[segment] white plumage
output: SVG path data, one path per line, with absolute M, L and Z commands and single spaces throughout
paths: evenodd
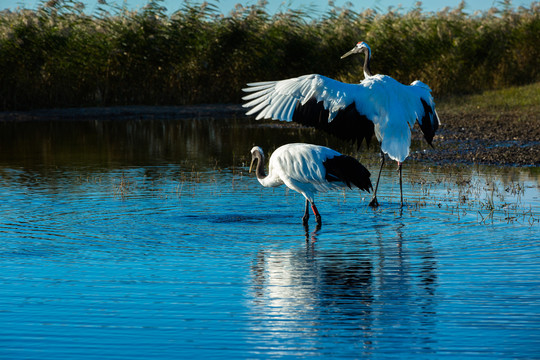
M 326 160 L 342 155 L 338 152 L 326 147 L 307 144 L 289 144 L 280 147 L 273 152 L 269 160 L 268 169 L 268 175 L 264 178 L 258 178 L 259 182 L 265 187 L 276 187 L 284 184 L 291 189 L 303 195 L 308 201 L 313 202 L 315 193 L 320 192 L 327 192 L 338 188 L 348 186 L 341 182 L 329 182 L 325 180 L 326 170 L 323 164 Z M 254 147 L 251 152 L 259 150 L 262 154 L 262 149 Z
M 381 145 L 381 151 L 397 162 L 401 173 L 401 163 L 408 157 L 411 140 L 411 130 L 417 120 L 427 141 L 431 145 L 432 138 L 440 123 L 430 89 L 427 85 L 419 81 L 415 81 L 409 85 L 402 84 L 387 75 L 371 75 L 370 64 L 371 50 L 365 42 L 359 42 L 352 50 L 345 54 L 342 58 L 351 54 L 363 52 L 365 56 L 364 69 L 365 78 L 360 84 L 347 84 L 316 74 L 306 75 L 285 80 L 250 83 L 243 91 L 251 93 L 243 98 L 247 102 L 243 106 L 250 109 L 246 115 L 257 114 L 256 119 L 270 118 L 275 120 L 294 121 L 321 128 L 345 139 L 361 142 L 364 138 L 368 141 L 374 133 Z M 347 112 L 349 117 L 338 120 L 340 112 Z M 362 132 L 351 136 L 351 130 Z M 373 204 L 376 203 L 376 187 Z M 366 125 L 366 119 L 371 123 Z
M 256 172 L 258 180 L 264 187 L 274 187 L 284 185 L 304 196 L 306 200 L 306 208 L 303 219 L 305 224 L 309 217 L 308 207 L 310 203 L 319 225 L 321 221 L 320 215 L 314 203 L 314 195 L 318 192 L 325 192 L 336 189 L 347 187 L 351 188 L 351 184 L 363 190 L 368 191 L 372 188 L 369 171 L 353 158 L 326 147 L 317 145 L 297 143 L 284 145 L 275 150 L 269 159 L 268 176 L 264 172 L 264 165 L 265 159 L 263 150 L 257 146 L 251 148 L 252 160 L 250 167 L 250 173 L 255 162 L 258 161 Z

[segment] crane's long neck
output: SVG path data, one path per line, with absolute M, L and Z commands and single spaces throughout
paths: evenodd
M 273 174 L 271 168 L 269 169 L 269 173 L 270 174 L 266 175 L 264 170 L 265 164 L 265 159 L 263 154 L 260 151 L 256 150 L 252 153 L 252 165 L 257 159 L 256 171 L 256 175 L 259 182 L 262 186 L 267 187 L 275 187 L 284 184 L 279 175 Z
M 266 177 L 265 170 L 264 172 L 265 163 L 264 156 L 258 152 L 255 154 L 255 158 L 259 161 L 257 161 L 256 172 L 257 179 L 262 183 L 262 182 Z
M 368 77 L 373 75 L 370 68 L 371 55 L 369 49 L 365 48 L 363 50 L 365 57 L 364 56 L 364 61 L 363 70 L 365 77 Z

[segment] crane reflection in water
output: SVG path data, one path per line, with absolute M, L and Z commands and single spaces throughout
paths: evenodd
M 435 316 L 437 281 L 434 251 L 429 242 L 422 239 L 407 239 L 404 223 L 386 224 L 377 221 L 372 228 L 373 236 L 360 239 L 350 239 L 356 246 L 341 249 L 326 238 L 322 243 L 318 227 L 310 233 L 307 227 L 305 246 L 294 249 L 260 249 L 252 262 L 252 297 L 251 310 L 253 331 L 259 335 L 255 342 L 267 347 L 269 343 L 276 354 L 300 355 L 307 352 L 324 352 L 324 342 L 341 342 L 358 347 L 359 356 L 368 355 L 377 348 L 386 348 L 390 351 L 412 351 L 416 348 L 430 349 L 431 335 L 435 330 Z M 402 245 L 407 242 L 414 242 L 417 247 L 412 252 Z M 384 233 L 395 231 L 394 241 L 389 243 Z M 287 343 L 294 343 L 296 348 L 289 348 Z M 396 331 L 396 328 L 404 328 L 403 332 Z

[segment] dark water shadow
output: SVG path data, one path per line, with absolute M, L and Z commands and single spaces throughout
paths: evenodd
M 183 119 L 151 120 L 145 119 L 123 120 L 95 120 L 73 121 L 68 120 L 48 121 L 0 122 L 0 164 L 16 164 L 25 169 L 40 169 L 43 165 L 56 166 L 78 166 L 109 167 L 156 165 L 173 162 L 189 165 L 196 170 L 207 167 L 223 167 L 236 166 L 249 160 L 249 151 L 254 144 L 259 145 L 269 152 L 281 145 L 292 142 L 303 142 L 325 144 L 329 141 L 326 136 L 310 129 L 286 124 L 245 119 L 224 119 Z

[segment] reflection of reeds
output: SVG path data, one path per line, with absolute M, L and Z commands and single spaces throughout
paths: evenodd
M 540 76 L 538 61 L 540 54 L 538 31 L 540 19 L 538 4 L 533 2 L 529 9 L 509 7 L 510 2 L 503 2 L 503 10 L 470 15 L 463 11 L 463 6 L 435 13 L 425 13 L 419 7 L 408 12 L 392 9 L 384 13 L 372 10 L 358 13 L 349 8 L 333 8 L 319 19 L 310 19 L 306 12 L 291 10 L 275 15 L 268 14 L 264 2 L 248 7 L 238 6 L 233 13 L 223 16 L 216 11 L 216 7 L 205 2 L 201 6 L 188 2 L 170 16 L 158 0 L 152 0 L 139 11 L 130 11 L 101 1 L 93 14 L 86 14 L 81 3 L 74 0 L 56 0 L 42 3 L 37 10 L 3 11 L 0 16 L 0 96 L 2 109 L 119 104 L 179 104 L 203 102 L 239 102 L 242 88 L 246 82 L 282 78 L 313 72 L 355 82 L 363 77 L 359 61 L 340 61 L 340 55 L 361 39 L 370 43 L 374 51 L 373 70 L 378 73 L 386 73 L 407 84 L 417 78 L 429 83 L 436 95 L 455 93 L 538 81 Z
M 125 177 L 125 176 L 123 172 L 118 183 L 113 185 L 114 196 L 122 199 L 123 200 L 127 197 L 131 190 L 133 190 L 134 186 L 134 181 L 130 180 Z
M 182 195 L 183 185 L 184 187 L 184 181 L 182 181 L 176 185 L 175 190 L 175 194 L 178 199 L 181 199 Z

